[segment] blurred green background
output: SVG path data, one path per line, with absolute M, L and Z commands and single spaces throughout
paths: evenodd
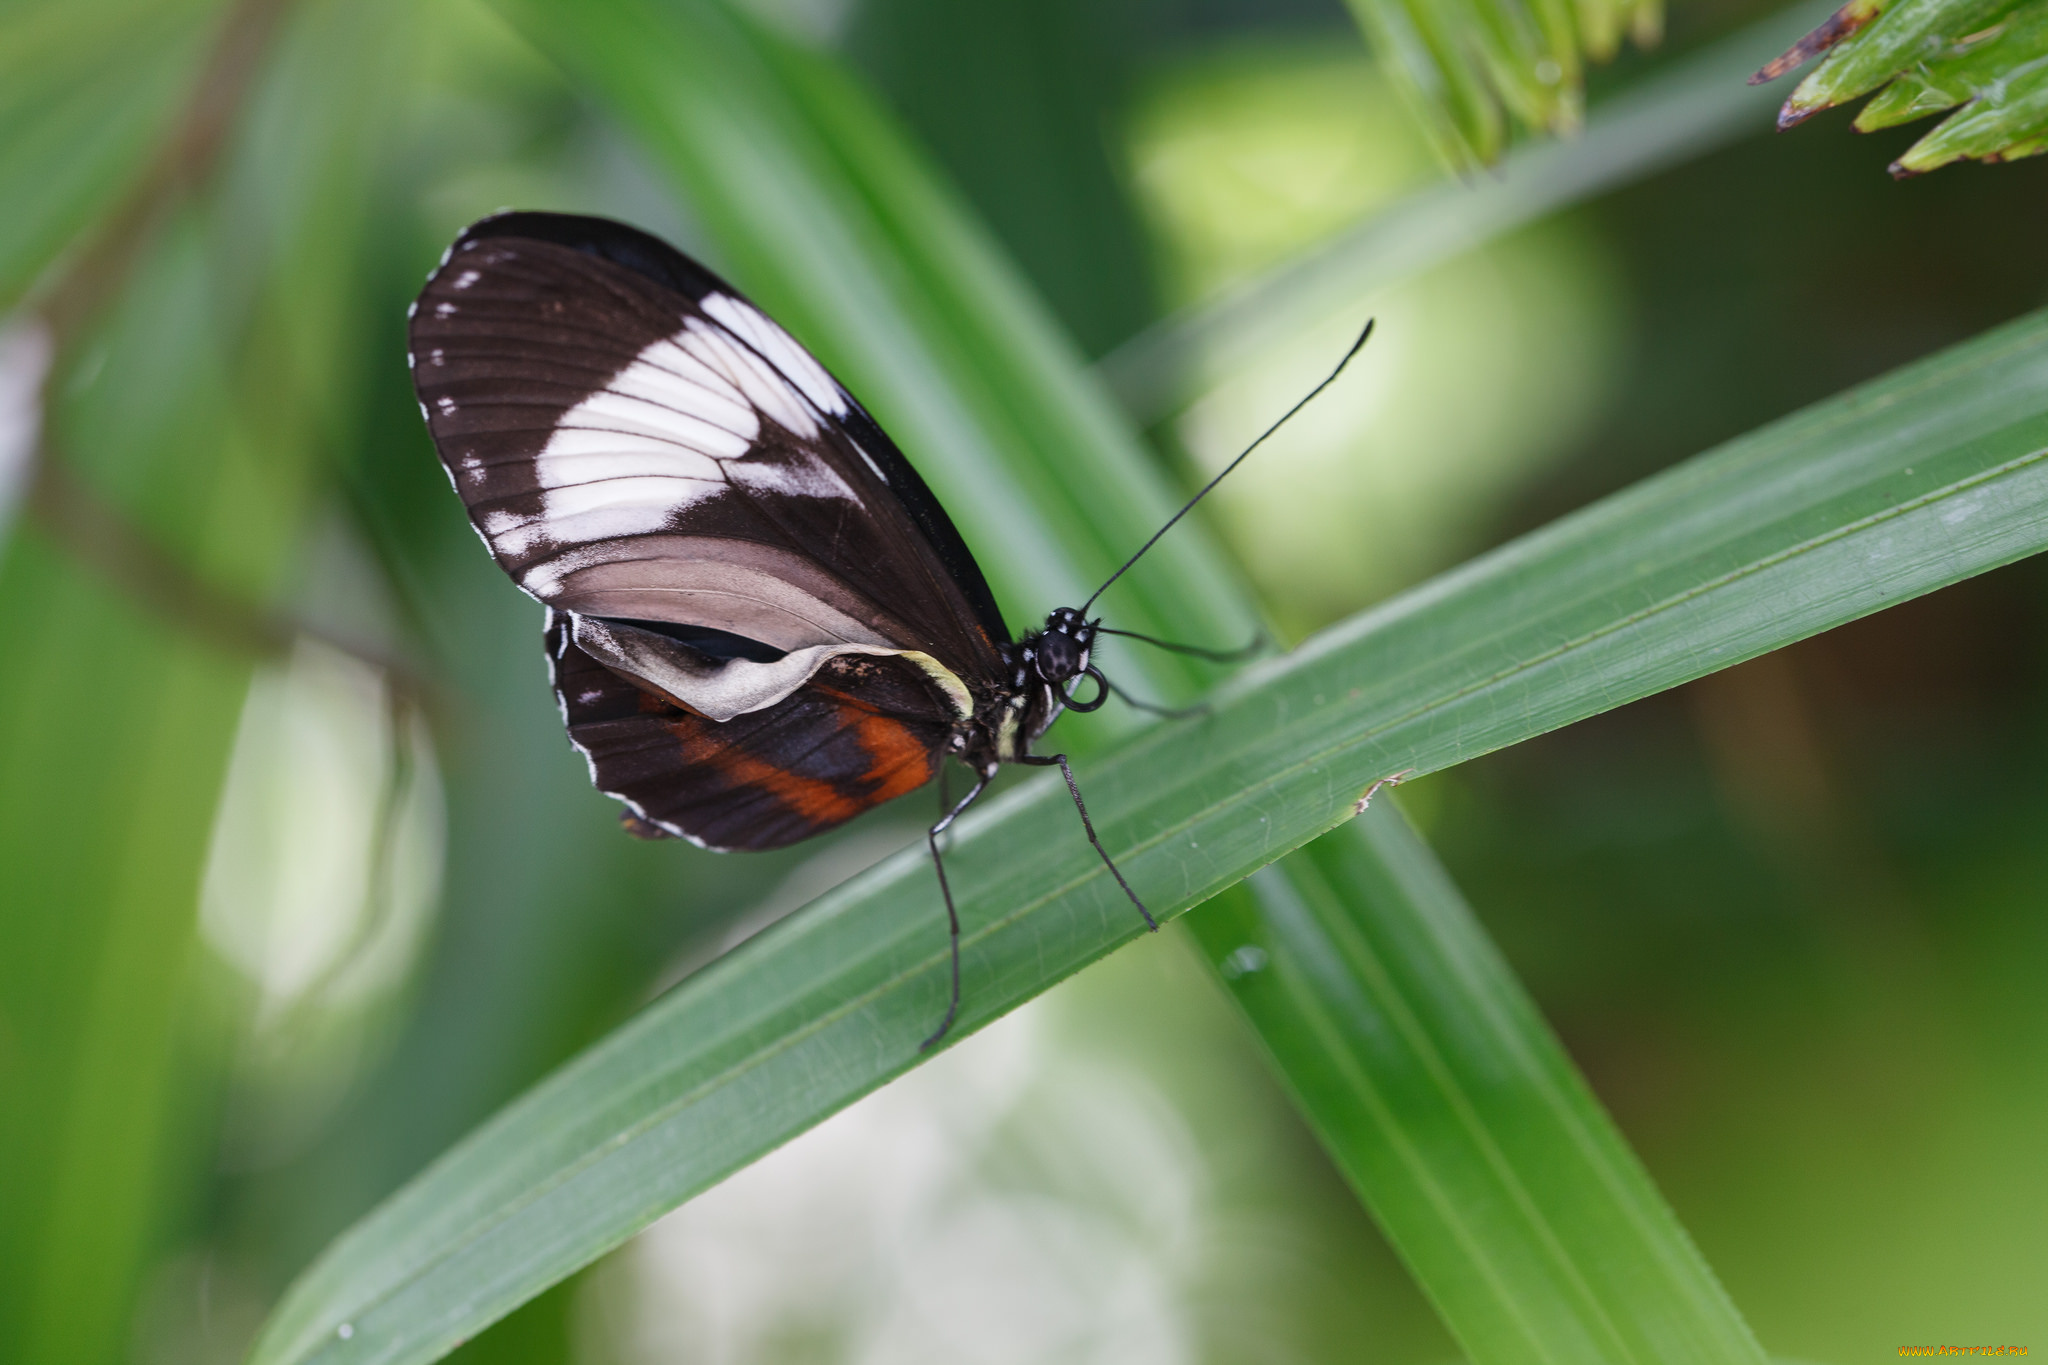
M 481 554 L 419 428 L 403 364 L 403 306 L 455 230 L 501 205 L 611 213 L 717 257 L 641 154 L 480 1 L 281 5 L 91 0 L 0 9 L 0 178 L 35 189 L 0 216 L 0 274 L 10 306 L 89 272 L 90 227 L 152 173 L 225 18 L 272 36 L 216 182 L 154 223 L 118 301 L 67 342 L 46 387 L 47 338 L 24 311 L 0 338 L 0 755 L 0 1271 L 0 1359 L 181 1365 L 237 1360 L 284 1285 L 333 1235 L 515 1093 L 710 956 L 916 836 L 923 797 L 785 854 L 733 858 L 625 840 L 559 732 L 538 647 L 538 613 Z M 2027 561 L 1400 792 L 1770 1351 L 1846 1363 L 1922 1341 L 2048 1343 L 2048 914 L 2048 570 Z M 462 1348 L 466 1362 L 1435 1362 L 1456 1349 L 1281 1094 L 1223 994 L 1176 931 L 1123 953 L 770 1157 Z M 1205 376 L 1187 404 L 1140 412 L 1173 479 L 1192 487 L 1299 394 L 1362 315 L 1381 319 L 1368 365 L 1275 439 L 1204 511 L 1292 640 L 1524 530 L 1782 413 L 2048 302 L 2048 165 L 1967 166 L 1899 185 L 1882 174 L 1915 130 L 1850 137 L 1842 114 L 1779 138 L 1761 100 L 1734 137 L 1421 270 L 1341 298 L 1285 345 Z M 1092 358 L 1444 186 L 1446 177 L 1337 0 L 759 1 L 772 23 L 846 57 L 927 146 Z M 37 432 L 150 536 L 269 612 L 240 625 L 27 473 Z M 1773 14 L 1772 4 L 1675 0 L 1663 44 L 1592 73 L 1591 110 Z

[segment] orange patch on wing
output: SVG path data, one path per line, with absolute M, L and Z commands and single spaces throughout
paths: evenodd
M 855 721 L 857 740 L 875 761 L 867 776 L 879 782 L 872 799 L 878 802 L 889 800 L 922 786 L 935 776 L 935 765 L 931 751 L 907 726 L 873 711 L 868 711 Z
M 839 708 L 842 724 L 853 731 L 856 740 L 873 761 L 859 776 L 870 788 L 864 793 L 851 796 L 829 781 L 785 769 L 721 740 L 716 727 L 695 719 L 669 727 L 683 743 L 686 760 L 714 767 L 734 784 L 768 791 L 797 816 L 824 827 L 836 824 L 925 784 L 934 776 L 935 764 L 930 748 L 910 728 L 886 716 L 864 702 L 831 689 L 819 688 Z
M 735 785 L 759 788 L 770 792 L 795 814 L 820 825 L 840 824 L 874 803 L 846 796 L 830 783 L 783 769 L 721 741 L 704 723 L 679 723 L 672 728 L 683 742 L 686 761 L 713 766 Z

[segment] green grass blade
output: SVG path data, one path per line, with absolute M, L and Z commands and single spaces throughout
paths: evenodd
M 1641 47 L 1656 44 L 1662 33 L 1661 3 L 1579 3 L 1575 9 L 1561 0 L 1537 0 L 1533 8 L 1522 0 L 1348 0 L 1350 8 L 1392 82 L 1416 112 L 1436 149 L 1449 165 L 1461 168 L 1493 162 L 1516 129 L 1568 134 L 1577 128 L 1583 106 L 1582 59 L 1603 62 L 1613 59 L 1625 30 Z
M 2039 154 L 2048 144 L 2048 65 L 2037 60 L 2033 67 L 2012 73 L 1992 92 L 1981 96 L 1910 147 L 1892 167 L 1894 175 L 1922 174 L 1961 159 L 2012 160 Z
M 1429 5 L 1406 0 L 1351 0 L 1350 8 L 1392 82 L 1417 115 L 1434 148 L 1447 164 L 1455 166 L 1482 164 L 1496 158 L 1508 132 L 1491 92 L 1461 51 L 1459 15 L 1441 16 Z
M 1805 78 L 1783 105 L 1779 121 L 1782 127 L 1872 91 L 1877 92 L 1856 118 L 1856 128 L 1866 132 L 1965 104 L 1888 168 L 1899 178 L 1925 173 L 1966 158 L 1989 162 L 2020 159 L 2048 151 L 2048 80 L 2042 68 L 2048 9 L 2035 0 L 1900 0 L 1836 44 L 1820 67 Z M 1831 30 L 1826 26 L 1760 75 L 1773 76 L 1822 45 L 1817 41 Z
M 1897 75 L 1858 112 L 1854 127 L 1866 132 L 1902 123 L 1986 97 L 1996 103 L 2007 96 L 2007 81 L 2034 66 L 2048 53 L 2048 0 L 2034 0 L 2007 14 L 1984 37 L 1922 59 Z
M 1762 1360 L 1762 1353 L 1695 1249 L 1433 856 L 1389 800 L 1376 800 L 1366 814 L 1215 899 L 1188 923 L 1254 1025 L 1298 1104 L 1476 1365 L 1537 1361 L 1592 1365 L 1657 1365 Z
M 2048 547 L 2048 316 L 2035 315 L 1757 432 L 1529 536 L 1334 630 L 1225 689 L 1206 718 L 1154 729 L 1082 773 L 1106 843 L 1156 910 L 1175 915 L 1347 819 L 1370 781 L 1404 769 L 1435 770 L 1611 708 Z M 913 851 L 881 864 L 697 975 L 497 1116 L 335 1244 L 281 1304 L 253 1358 L 263 1365 L 310 1360 L 416 1362 L 431 1358 L 719 1179 L 918 1062 L 918 1044 L 944 1005 L 946 953 L 929 867 Z M 966 1003 L 958 1038 L 1142 932 L 1083 841 L 1063 789 L 1024 783 L 964 823 L 949 862 L 966 927 Z
M 1832 49 L 1822 65 L 1802 81 L 1784 105 L 1780 123 L 1789 124 L 1877 89 L 1896 75 L 1932 55 L 1942 53 L 1960 39 L 1987 27 L 2013 6 L 2014 0 L 1900 0 Z
M 0 20 L 0 200 L 9 210 L 0 216 L 0 314 L 12 309 L 50 261 L 121 192 L 159 141 L 164 126 L 191 81 L 221 6 L 211 0 L 83 0 L 79 3 L 12 7 Z

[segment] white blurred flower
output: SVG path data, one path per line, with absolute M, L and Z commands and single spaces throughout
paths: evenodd
M 201 928 L 208 944 L 259 988 L 258 1027 L 316 993 L 326 1005 L 350 1004 L 391 984 L 409 964 L 421 928 L 438 892 L 442 836 L 439 779 L 424 728 L 415 718 L 397 721 L 381 670 L 311 638 L 301 640 L 285 666 L 259 669 L 247 696 L 214 829 L 202 891 Z
M 201 895 L 202 940 L 246 983 L 247 1010 L 222 1144 L 230 1165 L 261 1166 L 283 1159 L 319 1133 L 397 1017 L 393 1008 L 416 960 L 438 898 L 443 859 L 444 815 L 439 777 L 425 725 L 414 711 L 394 706 L 383 672 L 355 656 L 304 638 L 284 665 L 259 668 L 248 691 L 215 821 Z

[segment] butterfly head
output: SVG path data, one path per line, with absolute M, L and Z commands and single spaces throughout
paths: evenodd
M 1099 632 L 1099 622 L 1090 620 L 1079 610 L 1064 607 L 1051 613 L 1043 629 L 1026 633 L 1018 642 L 1004 646 L 1012 705 L 1029 709 L 1022 729 L 1034 739 L 1063 708 L 1086 712 L 1097 709 L 1108 694 L 1108 685 L 1091 662 L 1092 647 Z M 1077 702 L 1069 686 L 1085 676 L 1097 682 L 1096 698 Z
M 1026 657 L 1036 680 L 1057 687 L 1087 673 L 1098 623 L 1089 621 L 1076 609 L 1062 608 L 1050 613 L 1043 631 L 1027 643 Z

